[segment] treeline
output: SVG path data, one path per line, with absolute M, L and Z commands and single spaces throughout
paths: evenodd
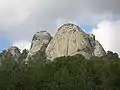
M 0 67 L 0 90 L 120 90 L 120 59 L 119 59 L 117 54 L 116 53 L 108 52 L 109 53 L 105 56 L 101 57 L 91 57 L 91 59 L 90 60 L 86 60 L 82 55 L 79 55 L 64 57 L 57 58 L 53 61 L 45 60 L 45 58 L 43 54 L 41 53 L 39 53 L 30 60 L 30 62 L 26 64 L 25 65 L 21 58 L 16 62 L 12 56 L 8 54 L 1 53 L 0 56 L 2 64 Z

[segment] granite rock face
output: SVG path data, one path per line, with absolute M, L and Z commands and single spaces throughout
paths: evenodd
M 95 56 L 101 57 L 102 56 L 106 55 L 106 53 L 101 44 L 96 40 L 95 42 L 94 55 Z
M 27 60 L 34 55 L 39 51 L 45 51 L 47 46 L 52 38 L 52 36 L 50 35 L 51 34 L 45 31 L 39 31 L 41 32 L 37 32 L 33 37 L 30 50 L 27 56 L 26 60 Z
M 91 34 L 90 35 L 85 33 L 85 32 L 76 25 L 70 23 L 66 23 L 68 24 L 65 24 L 60 27 L 55 35 L 48 45 L 45 52 L 46 54 L 47 59 L 53 60 L 54 58 L 64 56 L 71 56 L 77 54 L 82 54 L 87 59 L 88 59 L 92 56 L 101 56 L 105 55 L 105 52 L 103 48 L 99 43 L 99 42 L 95 40 L 95 36 Z
M 7 57 L 8 60 L 8 57 L 12 57 L 13 59 L 11 60 L 15 60 L 17 63 L 21 55 L 20 49 L 19 48 L 15 46 L 12 46 L 10 47 L 6 50 L 3 50 L 1 54 L 0 52 L 1 56 L 0 54 L 0 66 L 2 66 L 2 62 L 4 59 L 5 61 Z
M 17 62 L 18 59 L 21 55 L 20 49 L 19 48 L 15 46 L 12 46 L 8 48 L 6 52 L 12 55 L 15 59 Z

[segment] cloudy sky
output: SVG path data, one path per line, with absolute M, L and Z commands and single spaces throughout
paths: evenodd
M 36 31 L 45 30 L 53 34 L 53 36 L 56 31 L 58 26 L 64 23 L 68 22 L 72 22 L 78 25 L 87 32 L 92 33 L 96 35 L 96 39 L 102 44 L 106 51 L 107 50 L 111 50 L 120 54 L 120 47 L 119 49 L 120 43 L 120 35 L 119 37 L 120 31 L 120 0 L 0 0 L 0 51 L 7 48 L 12 45 L 15 45 L 22 49 L 25 48 L 29 48 L 31 39 L 33 35 Z

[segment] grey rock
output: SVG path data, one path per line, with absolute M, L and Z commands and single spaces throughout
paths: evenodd
M 21 54 L 20 49 L 19 48 L 15 46 L 12 46 L 8 48 L 6 52 L 12 55 L 15 59 L 16 62 L 19 58 Z
M 65 24 L 59 28 L 57 33 L 56 34 L 50 42 L 46 50 L 46 53 L 47 59 L 53 60 L 54 58 L 62 56 L 71 56 L 77 54 L 81 54 L 85 56 L 86 58 L 90 58 L 91 56 L 91 49 L 92 49 L 90 44 L 89 41 L 89 36 L 84 32 L 76 25 L 68 23 L 69 24 Z
M 30 50 L 27 56 L 26 61 L 30 59 L 29 58 L 36 54 L 38 51 L 45 51 L 46 48 L 52 38 L 52 36 L 50 35 L 51 34 L 45 31 L 39 31 L 41 32 L 37 32 L 33 37 Z
M 94 55 L 95 43 L 95 36 L 92 34 L 88 34 L 89 36 L 89 42 L 91 46 L 91 51 L 92 55 Z
M 106 53 L 101 44 L 96 40 L 95 41 L 95 47 L 94 52 L 94 56 L 96 56 L 100 57 L 106 55 Z
M 99 56 L 100 54 L 100 56 L 104 55 L 105 51 L 104 50 L 100 44 L 96 43 L 95 38 L 95 36 L 91 34 L 90 35 L 85 33 L 85 32 L 76 25 L 69 23 L 67 24 L 65 24 L 60 27 L 55 35 L 48 45 L 45 52 L 46 54 L 47 59 L 52 60 L 58 57 L 65 56 L 71 56 L 77 54 L 82 54 L 87 59 L 88 59 L 92 56 L 94 55 Z M 101 51 L 98 50 L 103 50 Z

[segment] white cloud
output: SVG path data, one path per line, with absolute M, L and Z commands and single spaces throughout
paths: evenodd
M 120 1 L 118 0 L 88 0 L 90 1 L 86 0 L 50 0 L 51 1 L 47 0 L 0 0 L 0 23 L 2 24 L 9 25 L 13 25 L 20 24 L 27 20 L 30 21 L 27 19 L 33 19 L 40 20 L 39 22 L 48 24 L 50 21 L 52 24 L 53 22 L 51 22 L 51 19 L 53 20 L 53 18 L 56 22 L 57 24 L 57 19 L 59 18 L 67 20 L 76 21 L 82 24 L 95 24 L 101 20 L 106 19 L 116 19 L 120 18 L 120 11 L 119 13 L 120 5 Z M 47 20 L 48 23 L 43 22 Z M 45 25 L 41 25 L 42 27 Z M 108 3 L 109 1 L 109 5 Z
M 92 30 L 92 32 L 96 37 L 97 40 L 102 44 L 106 51 L 110 50 L 114 52 L 117 52 L 120 56 L 120 21 L 103 21 L 99 23 L 97 27 Z
M 20 50 L 21 48 L 21 52 L 22 51 L 25 49 L 29 50 L 30 48 L 31 43 L 28 41 L 17 41 L 19 42 L 14 42 L 12 46 L 17 46 Z
M 0 0 L 0 24 L 6 25 L 10 26 L 8 25 L 14 25 L 22 23 L 25 19 L 26 21 L 26 17 L 27 19 L 28 17 L 32 12 L 36 10 L 37 7 L 35 6 L 39 6 L 36 4 L 38 4 L 38 0 Z
M 38 30 L 40 27 L 41 29 L 40 30 L 45 30 L 51 33 L 53 33 L 57 30 L 57 26 L 61 24 L 61 22 L 66 22 L 70 21 L 75 22 L 82 26 L 87 25 L 85 26 L 90 25 L 93 27 L 97 23 L 101 21 L 106 19 L 109 20 L 116 20 L 120 19 L 120 0 L 0 0 L 0 36 L 3 36 L 9 39 L 14 42 L 23 41 L 21 40 L 29 41 L 33 38 L 32 37 L 36 30 Z M 109 5 L 108 3 L 109 1 Z

